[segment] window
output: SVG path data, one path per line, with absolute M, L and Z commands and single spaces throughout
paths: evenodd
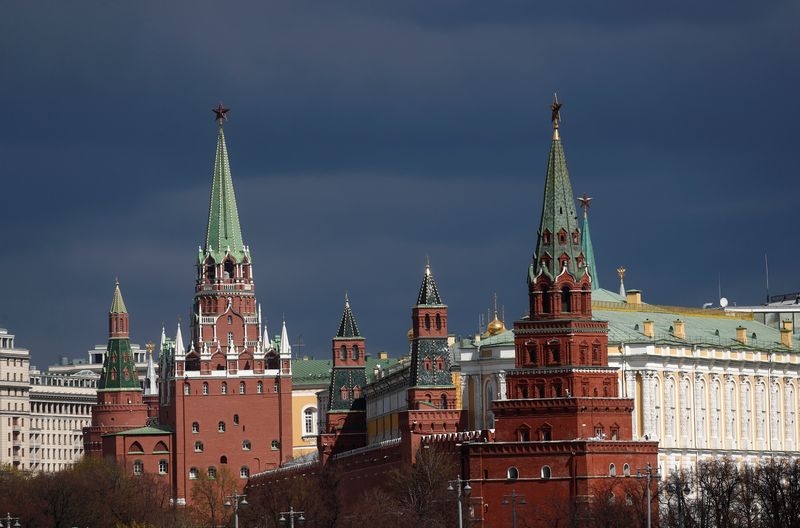
M 347 387 L 343 385 L 340 389 L 340 395 L 342 400 L 348 400 L 349 398 L 349 391 Z
M 430 314 L 426 314 L 425 317 L 425 328 L 428 330 L 430 330 L 431 324 Z
M 512 466 L 508 468 L 507 473 L 507 478 L 510 480 L 517 480 L 519 477 L 519 472 L 517 468 Z
M 355 386 L 353 389 L 353 395 L 354 399 L 358 399 L 361 398 L 361 390 L 359 386 Z
M 203 452 L 204 448 L 203 443 L 200 441 L 196 441 L 194 445 L 194 451 L 197 452 Z
M 609 476 L 615 477 L 616 475 L 616 467 L 613 463 L 609 465 Z
M 551 441 L 552 439 L 552 431 L 551 427 L 547 426 L 543 426 L 541 431 L 542 433 L 542 440 L 545 441 Z
M 227 337 L 229 345 L 233 343 L 234 339 L 234 333 L 232 332 L 228 332 Z
M 542 234 L 542 243 L 545 245 L 549 245 L 551 242 L 551 235 L 549 231 L 545 230 Z
M 228 391 L 227 390 L 227 383 L 225 382 L 223 382 L 221 386 L 221 394 L 226 395 Z
M 224 464 L 223 465 L 227 464 L 227 457 L 224 455 L 220 457 L 220 464 Z
M 442 326 L 442 323 L 440 314 L 437 313 L 435 317 L 435 321 L 436 327 L 437 330 L 441 330 Z
M 200 431 L 200 427 L 198 422 L 193 422 L 191 427 L 192 433 L 199 433 Z
M 204 382 L 202 388 L 202 394 L 204 395 L 208 395 L 209 393 L 209 386 L 207 382 Z
M 551 477 L 551 468 L 546 465 L 541 468 L 541 478 L 544 479 L 550 479 Z
M 599 438 L 603 438 L 604 436 L 604 431 L 602 426 L 601 425 L 597 425 L 594 427 L 594 431 L 595 437 Z
M 223 433 L 225 432 L 226 428 L 225 424 L 223 421 L 219 421 L 221 422 L 218 422 L 218 432 Z
M 226 260 L 224 264 L 224 273 L 225 273 L 224 277 L 227 278 L 233 278 L 234 276 L 234 263 L 230 260 Z
M 568 313 L 572 311 L 571 306 L 571 293 L 569 288 L 570 287 L 566 286 L 561 289 L 561 304 L 562 302 L 561 311 L 563 313 Z
M 251 442 L 248 440 L 243 440 L 242 445 L 242 450 L 246 451 L 250 451 L 251 449 Z
M 249 473 L 250 475 L 249 468 L 246 466 L 242 466 L 240 469 L 240 477 L 243 478 L 249 478 Z
M 623 466 L 623 475 L 627 477 L 630 476 L 630 465 L 626 463 Z
M 143 462 L 140 460 L 136 460 L 133 465 L 133 474 L 136 475 L 142 475 L 144 470 Z
M 317 410 L 313 407 L 309 407 L 303 411 L 303 435 L 312 435 L 316 434 L 316 420 Z
M 263 383 L 259 381 L 257 384 L 257 393 L 259 394 L 263 393 Z
M 360 356 L 360 350 L 358 345 L 353 345 L 352 352 L 352 357 L 354 360 L 358 360 Z
M 272 440 L 271 445 L 271 449 L 274 450 L 278 450 L 280 446 L 280 444 L 278 440 Z
M 239 423 L 239 416 L 238 414 L 234 414 L 233 417 L 233 423 L 236 425 L 240 424 Z
M 135 441 L 131 445 L 129 449 L 128 453 L 144 453 L 143 447 L 142 447 L 140 443 Z M 58 442 L 60 446 L 60 436 L 59 434 Z
M 190 385 L 187 381 L 185 384 L 184 382 L 184 395 L 189 395 L 190 393 Z
M 162 475 L 167 474 L 168 470 L 168 464 L 167 460 L 161 459 L 158 464 L 158 473 Z
M 240 382 L 239 387 L 239 393 L 241 394 L 245 394 L 246 392 L 246 387 L 245 382 Z
M 341 360 L 346 360 L 347 358 L 347 350 L 345 345 L 341 345 L 340 349 L 340 353 L 339 356 Z
M 227 316 L 227 324 L 230 325 L 232 324 L 233 320 L 232 321 L 232 316 L 228 315 L 230 316 Z
M 207 472 L 208 478 L 213 480 L 216 479 L 217 474 L 217 470 L 214 466 L 210 466 L 209 468 L 208 466 Z
M 448 403 L 447 396 L 446 394 L 442 394 L 440 398 L 440 408 L 443 409 L 447 409 L 448 407 Z
M 550 296 L 546 286 L 544 284 L 541 288 L 542 302 L 542 313 L 548 313 L 551 311 L 550 300 Z
M 192 467 L 189 471 L 189 479 L 191 479 L 193 480 L 198 478 L 198 471 L 196 467 Z

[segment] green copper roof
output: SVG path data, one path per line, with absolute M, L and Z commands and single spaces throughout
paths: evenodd
M 99 391 L 115 391 L 140 390 L 141 388 L 138 382 L 133 355 L 131 351 L 130 342 L 128 338 L 114 338 L 109 339 L 101 375 Z
M 425 272 L 417 300 L 417 305 L 443 305 L 443 303 L 435 283 L 429 264 L 426 264 Z
M 591 276 L 592 282 L 592 291 L 600 289 L 599 279 L 595 261 L 589 226 L 587 209 L 585 209 L 583 216 L 583 227 L 581 235 L 581 247 L 585 258 L 585 262 Z
M 292 361 L 292 386 L 296 388 L 306 387 L 311 388 L 315 387 L 319 388 L 328 387 L 330 383 L 333 366 L 330 359 L 325 360 L 313 359 L 296 359 Z M 386 359 L 382 360 L 370 355 L 366 362 L 366 374 L 368 383 L 374 381 L 374 371 L 379 365 L 381 369 L 385 369 L 397 363 L 398 359 Z
M 206 240 L 204 250 L 204 257 L 210 254 L 218 263 L 224 258 L 227 250 L 239 263 L 247 253 L 243 241 L 239 221 L 238 213 L 223 127 L 219 125 L 213 176 Z
M 116 283 L 110 313 L 127 313 L 127 312 L 120 288 L 119 282 L 117 279 Z
M 347 296 L 345 298 L 345 307 L 336 337 L 339 338 L 346 338 L 361 337 L 352 311 Z
M 577 259 L 581 252 L 579 227 L 572 188 L 563 147 L 556 128 L 548 157 L 544 197 L 536 250 L 534 255 L 535 261 L 532 267 L 532 276 L 536 276 L 541 271 L 553 278 L 559 275 L 561 271 L 559 259 L 565 253 L 569 258 L 568 271 L 576 278 L 583 276 L 578 274 Z M 542 257 L 548 256 L 549 263 L 545 266 Z M 577 240 L 573 237 L 577 232 Z M 548 232 L 548 237 L 543 236 Z
M 158 435 L 172 434 L 173 430 L 165 426 L 157 425 L 150 425 L 142 427 L 109 434 L 103 436 L 125 436 Z

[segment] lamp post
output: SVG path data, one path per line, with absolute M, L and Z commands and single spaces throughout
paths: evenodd
M 526 503 L 524 495 L 516 493 L 513 489 L 511 495 L 505 495 L 502 502 L 502 505 L 505 506 L 511 505 L 512 515 L 512 528 L 517 528 L 516 508 L 517 504 L 524 505 L 528 503 Z
M 658 471 L 653 469 L 650 463 L 648 463 L 644 469 L 637 469 L 637 478 L 645 478 L 646 480 L 647 517 L 647 528 L 651 528 L 652 516 L 651 489 L 651 478 L 660 478 L 661 476 Z
M 246 499 L 246 494 L 238 494 L 238 492 L 234 492 L 233 494 L 225 497 L 227 501 L 223 504 L 227 508 L 233 506 L 234 516 L 234 528 L 239 528 L 239 522 L 238 513 L 240 505 L 245 506 L 249 504 Z
M 463 508 L 462 497 L 468 497 L 471 492 L 471 487 L 468 480 L 461 479 L 459 474 L 456 479 L 449 481 L 447 490 L 456 493 L 458 510 L 458 528 L 463 528 Z
M 18 517 L 11 517 L 9 512 L 5 518 L 0 518 L 0 528 L 22 528 Z
M 288 516 L 289 528 L 295 528 L 295 517 L 297 517 L 297 524 L 304 524 L 306 519 L 305 519 L 303 511 L 295 511 L 291 505 L 289 511 L 280 512 L 279 522 L 283 525 L 287 524 L 287 520 L 286 516 Z
M 678 519 L 678 524 L 679 528 L 684 528 L 683 507 L 684 495 L 689 494 L 691 490 L 688 483 L 684 483 L 682 487 L 679 482 L 668 484 L 667 488 L 670 493 L 674 493 L 677 495 Z

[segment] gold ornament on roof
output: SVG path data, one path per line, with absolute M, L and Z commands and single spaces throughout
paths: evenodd
M 506 331 L 506 328 L 504 322 L 498 318 L 497 300 L 497 296 L 495 292 L 494 297 L 494 317 L 492 321 L 488 324 L 487 329 L 484 335 L 489 336 L 493 336 Z
M 626 272 L 626 268 L 622 267 L 620 267 L 616 270 L 620 279 L 623 279 Z
M 410 328 L 407 333 L 407 337 L 410 342 L 413 338 L 413 328 Z

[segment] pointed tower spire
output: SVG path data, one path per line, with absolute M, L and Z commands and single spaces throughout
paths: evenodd
M 123 298 L 121 293 L 119 280 L 117 278 L 115 281 L 115 289 L 112 301 L 110 312 L 120 314 L 127 312 Z
M 158 381 L 155 366 L 153 359 L 153 350 L 155 346 L 153 343 L 147 343 L 146 348 L 148 352 L 144 390 L 144 396 L 153 396 L 158 395 Z
M 596 266 L 589 226 L 588 217 L 588 210 L 593 199 L 584 193 L 582 197 L 578 198 L 583 212 L 583 223 L 581 237 L 581 247 L 585 260 L 585 264 L 589 271 L 592 281 L 592 290 L 598 290 L 600 287 L 598 273 Z
M 206 240 L 203 254 L 212 256 L 218 264 L 229 252 L 239 263 L 249 253 L 243 242 L 240 225 L 223 125 L 229 110 L 221 105 L 213 111 L 217 114 L 218 128 L 218 133 L 212 184 Z
M 291 346 L 289 340 L 286 324 L 284 319 L 282 326 L 280 345 L 280 356 L 283 360 L 283 358 L 291 358 Z
M 548 158 L 542 212 L 538 234 L 538 238 L 529 281 L 541 272 L 553 279 L 565 269 L 578 280 L 578 258 L 581 253 L 580 234 L 571 183 L 563 146 L 558 133 L 561 105 L 556 98 L 551 106 L 553 126 L 555 131 Z
M 176 355 L 185 355 L 186 351 L 183 341 L 181 328 L 180 321 L 177 325 L 177 330 L 175 340 L 175 351 Z
M 348 295 L 345 293 L 345 306 L 336 337 L 341 338 L 345 338 L 360 337 L 359 330 L 350 306 Z
M 417 305 L 442 305 L 443 303 L 435 283 L 428 258 L 426 256 L 426 264 L 425 271 L 417 300 Z
M 624 283 L 624 276 L 626 272 L 626 268 L 622 267 L 618 267 L 616 271 L 617 271 L 619 278 L 620 283 L 619 290 L 619 295 L 624 298 L 626 297 L 626 291 Z
M 121 293 L 119 281 L 116 279 L 114 294 L 109 315 L 109 338 L 100 383 L 100 390 L 109 391 L 130 390 L 139 388 L 136 373 L 134 360 L 129 341 L 128 315 Z

